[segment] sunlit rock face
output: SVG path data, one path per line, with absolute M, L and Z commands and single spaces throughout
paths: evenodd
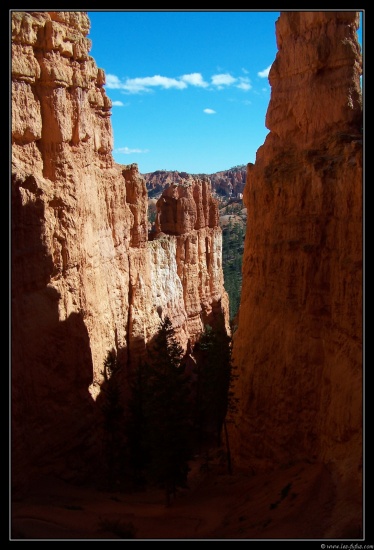
M 96 468 L 101 443 L 97 420 L 97 403 L 103 381 L 103 363 L 109 350 L 115 350 L 125 372 L 136 364 L 159 327 L 160 320 L 168 314 L 184 349 L 197 340 L 204 323 L 223 316 L 227 323 L 227 296 L 224 290 L 221 260 L 221 233 L 216 212 L 209 197 L 209 186 L 200 182 L 193 186 L 194 223 L 191 227 L 188 209 L 183 209 L 177 223 L 186 230 L 181 234 L 160 234 L 152 241 L 148 241 L 147 194 L 144 178 L 140 176 L 137 165 L 122 166 L 115 163 L 112 156 L 111 102 L 105 91 L 105 75 L 90 56 L 89 19 L 85 12 L 12 12 L 12 480 L 15 486 L 25 485 L 39 471 L 56 473 L 65 479 L 83 478 Z
M 176 251 L 176 260 L 178 276 L 182 284 L 184 305 L 187 317 L 187 333 L 191 333 L 193 344 L 196 340 L 193 335 L 200 334 L 206 324 L 213 326 L 223 321 L 229 333 L 228 297 L 224 287 L 222 264 L 222 232 L 219 224 L 218 203 L 212 196 L 209 178 L 202 179 L 190 177 L 182 185 L 172 185 L 165 189 L 157 203 L 157 212 L 155 226 L 155 239 L 152 244 L 159 242 L 160 238 L 175 243 Z
M 210 174 L 195 174 L 195 177 L 209 179 L 211 183 L 212 191 L 224 196 L 230 196 L 232 195 L 236 197 L 243 192 L 246 176 L 246 165 L 245 164 Z M 158 170 L 157 171 L 143 174 L 150 195 L 158 195 L 166 188 L 172 185 L 182 183 L 186 180 L 190 180 L 193 175 L 185 172 Z
M 239 404 L 231 434 L 235 462 L 245 468 L 266 468 L 300 459 L 324 462 L 329 465 L 337 483 L 337 493 L 346 503 L 351 515 L 357 513 L 359 523 L 362 480 L 362 374 L 363 359 L 362 338 L 362 188 L 362 100 L 360 87 L 361 55 L 356 33 L 360 19 L 357 12 L 282 12 L 276 24 L 277 55 L 270 71 L 271 98 L 266 117 L 269 134 L 257 153 L 255 165 L 248 165 L 244 198 L 248 216 L 243 265 L 243 282 L 238 329 L 234 336 L 233 359 L 238 368 L 239 379 L 236 388 Z

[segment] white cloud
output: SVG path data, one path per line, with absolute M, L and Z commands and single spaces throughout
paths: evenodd
M 165 77 L 160 75 L 156 75 L 151 77 L 142 77 L 138 78 L 128 79 L 123 83 L 121 87 L 122 89 L 131 93 L 135 93 L 144 91 L 146 92 L 150 90 L 155 87 L 160 87 L 164 89 L 176 88 L 177 89 L 183 89 L 187 87 L 186 83 L 180 80 L 173 78 Z
M 266 78 L 268 77 L 271 66 L 270 64 L 267 68 L 262 71 L 260 71 L 256 74 L 261 78 Z
M 117 101 L 112 101 L 112 106 L 124 106 L 124 103 L 121 101 L 115 100 Z
M 209 114 L 216 114 L 216 111 L 212 109 L 208 108 L 207 108 L 203 110 L 204 113 Z
M 123 86 L 122 85 L 119 79 L 116 75 L 108 74 L 106 76 L 106 87 L 110 89 L 119 89 Z
M 238 80 L 237 79 L 233 77 L 228 73 L 222 73 L 214 75 L 211 78 L 212 84 L 215 86 L 221 87 L 230 85 L 236 82 Z
M 121 147 L 116 149 L 115 152 L 125 154 L 142 153 L 146 153 L 150 151 L 147 149 L 141 150 L 143 149 L 125 147 Z
M 249 90 L 252 88 L 249 78 L 245 77 L 239 77 L 239 83 L 236 87 L 245 91 Z
M 128 94 L 146 92 L 150 92 L 156 88 L 163 89 L 184 89 L 190 86 L 211 89 L 216 89 L 220 90 L 233 85 L 242 90 L 246 91 L 252 88 L 248 76 L 233 77 L 230 73 L 219 73 L 215 74 L 211 77 L 210 84 L 206 81 L 200 72 L 191 73 L 185 74 L 177 78 L 166 77 L 161 75 L 157 75 L 144 77 L 128 78 L 121 80 L 118 76 L 111 74 L 106 75 L 106 85 L 108 89 L 118 89 Z M 122 106 L 120 102 L 113 102 L 113 106 Z
M 203 77 L 202 77 L 201 73 L 193 73 L 189 74 L 186 74 L 181 77 L 182 81 L 194 86 L 203 87 L 207 87 L 208 83 L 204 81 Z
M 250 90 L 252 86 L 250 84 L 243 82 L 241 82 L 241 83 L 237 85 L 237 88 L 241 89 L 245 91 Z
M 155 75 L 151 77 L 139 77 L 130 79 L 128 78 L 122 81 L 115 75 L 109 74 L 106 77 L 106 86 L 110 89 L 120 89 L 130 93 L 147 92 L 156 87 L 160 87 L 166 89 L 172 88 L 183 89 L 187 87 L 186 82 L 173 78 L 166 77 L 159 75 Z

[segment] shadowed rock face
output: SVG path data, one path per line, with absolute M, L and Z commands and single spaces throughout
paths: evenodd
M 283 12 L 276 23 L 278 52 L 269 75 L 272 92 L 266 120 L 270 132 L 257 153 L 255 165 L 248 165 L 244 199 L 248 214 L 248 220 L 243 263 L 243 283 L 238 329 L 234 336 L 233 356 L 240 373 L 236 391 L 239 407 L 232 432 L 234 455 L 237 463 L 244 467 L 265 468 L 301 458 L 325 462 L 333 471 L 338 483 L 338 494 L 346 499 L 348 508 L 359 516 L 362 479 L 362 111 L 360 83 L 361 56 L 356 34 L 359 18 L 356 12 Z
M 38 471 L 56 473 L 66 479 L 81 477 L 98 467 L 94 459 L 100 452 L 100 437 L 95 404 L 103 382 L 103 363 L 109 350 L 115 350 L 124 372 L 138 362 L 158 328 L 161 316 L 170 315 L 183 348 L 195 341 L 206 322 L 216 315 L 228 318 L 227 298 L 223 285 L 219 227 L 205 222 L 183 235 L 179 241 L 172 235 L 148 243 L 147 194 L 144 180 L 139 174 L 137 165 L 120 166 L 112 158 L 111 103 L 104 90 L 105 74 L 88 54 L 92 43 L 87 37 L 90 23 L 85 12 L 12 12 L 12 472 L 14 485 L 26 483 Z M 205 209 L 202 198 L 194 198 L 197 213 Z M 198 269 L 203 274 L 197 283 Z

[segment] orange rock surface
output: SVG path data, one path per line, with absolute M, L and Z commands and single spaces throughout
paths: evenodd
M 234 335 L 233 356 L 239 375 L 235 393 L 239 399 L 238 410 L 231 433 L 235 463 L 246 469 L 261 470 L 302 459 L 324 462 L 333 474 L 337 487 L 337 498 L 347 517 L 361 521 L 363 400 L 362 283 L 363 240 L 362 99 L 360 86 L 361 54 L 356 32 L 359 22 L 358 12 L 282 12 L 276 24 L 278 52 L 270 71 L 271 98 L 266 117 L 269 134 L 257 153 L 255 165 L 248 165 L 244 199 L 248 212 L 248 218 L 243 265 L 243 284 L 237 331 Z
M 215 222 L 190 225 L 182 237 L 167 235 L 148 242 L 147 198 L 146 185 L 136 165 L 122 166 L 115 163 L 112 156 L 111 102 L 105 92 L 105 75 L 89 54 L 91 43 L 87 36 L 90 24 L 85 12 L 12 12 L 12 475 L 15 486 L 25 484 L 38 471 L 56 473 L 67 479 L 83 476 L 95 467 L 95 458 L 100 452 L 100 439 L 97 428 L 96 400 L 100 393 L 103 380 L 103 363 L 109 350 L 114 349 L 121 364 L 127 369 L 136 364 L 159 327 L 160 318 L 169 314 L 183 348 L 195 341 L 206 322 L 218 314 L 228 319 L 227 295 L 224 290 L 221 260 L 221 231 Z M 194 198 L 197 220 L 206 215 L 205 194 Z M 178 222 L 187 227 L 187 211 Z M 211 222 L 218 220 L 209 214 Z
M 191 177 L 183 183 L 179 185 L 171 185 L 165 189 L 157 203 L 157 213 L 155 225 L 157 231 L 178 235 L 183 234 L 195 229 L 200 229 L 208 227 L 218 227 L 219 223 L 218 202 L 211 196 L 211 184 L 208 178 L 202 179 Z

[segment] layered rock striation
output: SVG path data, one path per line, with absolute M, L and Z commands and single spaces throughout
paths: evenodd
M 276 24 L 278 52 L 270 71 L 271 98 L 265 122 L 270 131 L 263 146 L 258 149 L 255 165 L 249 164 L 244 199 L 248 212 L 248 219 L 243 264 L 243 282 L 238 328 L 234 336 L 233 357 L 240 376 L 236 391 L 240 403 L 232 432 L 234 455 L 237 463 L 246 468 L 262 469 L 300 459 L 325 462 L 336 477 L 340 496 L 345 495 L 347 508 L 356 511 L 359 518 L 362 481 L 362 369 L 363 365 L 362 330 L 362 207 L 362 99 L 360 86 L 361 54 L 356 33 L 360 19 L 357 12 L 282 12 Z
M 66 479 L 78 477 L 94 466 L 100 443 L 97 427 L 96 400 L 100 394 L 103 380 L 103 364 L 109 350 L 114 350 L 124 371 L 134 366 L 159 328 L 160 319 L 168 314 L 185 349 L 196 340 L 203 327 L 216 314 L 228 318 L 221 265 L 220 229 L 204 216 L 203 197 L 194 194 L 195 206 L 201 220 L 199 228 L 191 228 L 183 217 L 178 222 L 189 229 L 182 236 L 165 234 L 148 242 L 147 189 L 136 165 L 122 166 L 115 163 L 112 156 L 111 103 L 105 92 L 105 74 L 88 54 L 91 44 L 87 36 L 91 24 L 85 12 L 12 12 L 12 19 L 12 393 L 12 478 L 16 486 L 26 483 L 39 471 L 57 473 Z

